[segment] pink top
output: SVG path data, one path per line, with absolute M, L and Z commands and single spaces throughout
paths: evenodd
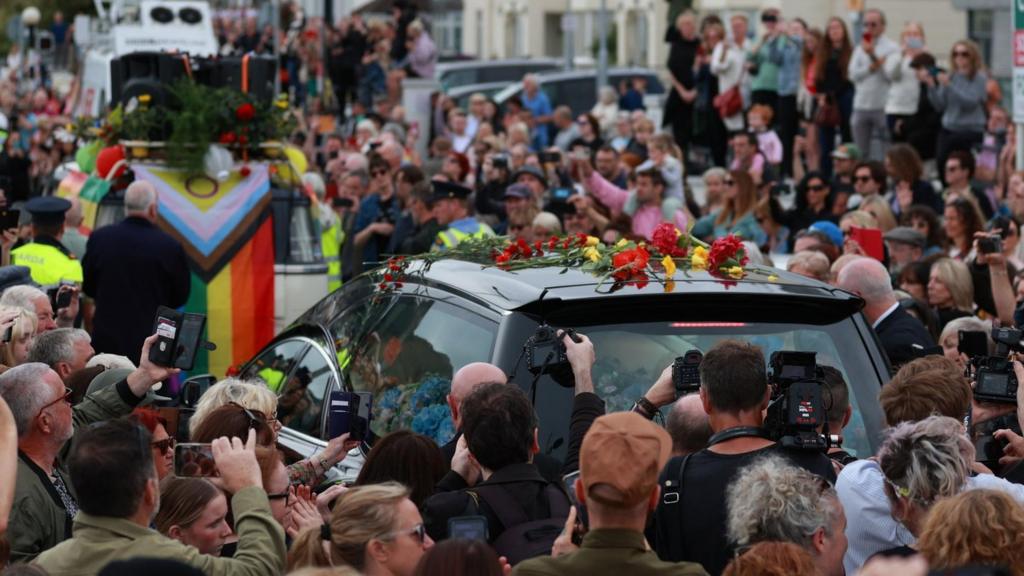
M 589 191 L 612 211 L 615 216 L 622 213 L 627 202 L 636 203 L 633 193 L 622 189 L 608 182 L 595 170 L 587 180 L 586 185 Z M 645 205 L 638 207 L 632 215 L 632 232 L 637 236 L 652 240 L 654 231 L 663 221 L 663 213 L 661 206 Z M 685 231 L 687 227 L 687 216 L 682 210 L 675 210 L 674 223 L 681 230 Z
M 757 133 L 759 149 L 764 155 L 770 164 L 778 164 L 782 162 L 783 156 L 783 147 L 780 138 L 774 130 L 769 130 Z

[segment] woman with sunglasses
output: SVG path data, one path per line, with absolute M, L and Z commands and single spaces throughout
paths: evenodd
M 757 191 L 752 178 L 746 171 L 734 170 L 725 174 L 722 181 L 723 189 L 723 207 L 699 219 L 691 231 L 694 236 L 704 239 L 713 239 L 731 234 L 735 234 L 746 240 L 753 240 L 759 247 L 767 242 L 767 235 L 759 225 L 755 212 L 757 205 Z
M 159 479 L 165 479 L 173 470 L 175 439 L 169 436 L 167 429 L 167 421 L 156 410 L 149 408 L 135 408 L 130 417 L 146 428 L 152 436 L 151 445 L 153 456 Z
M 820 172 L 809 172 L 801 181 L 797 187 L 795 206 L 787 212 L 784 218 L 784 222 L 792 233 L 791 241 L 795 242 L 796 233 L 806 229 L 816 222 L 826 220 L 835 223 L 837 219 L 832 210 L 832 198 L 830 184 Z
M 942 116 L 936 154 L 937 166 L 943 167 L 950 152 L 958 149 L 969 150 L 982 141 L 987 122 L 986 110 L 987 90 L 987 76 L 984 71 L 981 56 L 976 44 L 969 40 L 961 40 L 953 44 L 950 56 L 951 68 L 949 72 L 936 68 L 918 70 L 918 77 L 928 88 L 928 96 L 931 103 Z
M 288 571 L 311 566 L 321 567 L 350 566 L 366 576 L 413 576 L 420 558 L 435 544 L 426 533 L 422 518 L 416 506 L 409 498 L 408 490 L 398 483 L 389 482 L 351 488 L 337 499 L 329 522 L 316 529 L 310 529 L 299 535 L 289 551 Z

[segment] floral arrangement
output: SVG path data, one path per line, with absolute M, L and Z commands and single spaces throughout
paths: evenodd
M 598 288 L 610 279 L 616 288 L 629 283 L 641 289 L 651 280 L 664 281 L 666 292 L 674 289 L 673 280 L 679 270 L 683 273 L 704 271 L 727 280 L 743 279 L 748 261 L 741 239 L 733 235 L 719 238 L 708 244 L 680 230 L 670 223 L 663 223 L 655 231 L 650 242 L 636 242 L 624 239 L 613 245 L 605 245 L 598 238 L 581 234 L 538 240 L 531 244 L 521 239 L 514 241 L 504 237 L 472 238 L 463 241 L 450 250 L 425 254 L 409 258 L 399 256 L 391 258 L 377 272 L 379 289 L 384 290 L 400 288 L 411 261 L 422 261 L 424 271 L 434 262 L 444 259 L 458 259 L 510 271 L 542 267 L 577 268 L 600 278 Z
M 440 445 L 444 445 L 454 437 L 455 433 L 446 401 L 446 396 L 450 390 L 450 379 L 435 375 L 429 375 L 421 381 L 388 388 L 377 398 L 372 422 L 379 433 L 400 429 L 410 429 L 431 438 Z

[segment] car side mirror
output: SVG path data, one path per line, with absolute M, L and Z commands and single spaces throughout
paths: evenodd
M 179 403 L 180 408 L 195 409 L 202 395 L 212 386 L 217 382 L 217 378 L 211 374 L 200 374 L 202 375 L 192 376 L 184 381 L 178 395 Z

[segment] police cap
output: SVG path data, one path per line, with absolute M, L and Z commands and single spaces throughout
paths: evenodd
M 462 200 L 467 199 L 473 190 L 455 183 L 443 181 L 432 181 L 433 191 L 433 198 L 435 202 L 446 199 L 458 199 Z
M 32 217 L 32 223 L 42 225 L 52 225 L 64 223 L 65 214 L 72 206 L 70 202 L 66 199 L 53 196 L 44 196 L 30 199 L 24 205 L 24 209 L 31 213 Z

